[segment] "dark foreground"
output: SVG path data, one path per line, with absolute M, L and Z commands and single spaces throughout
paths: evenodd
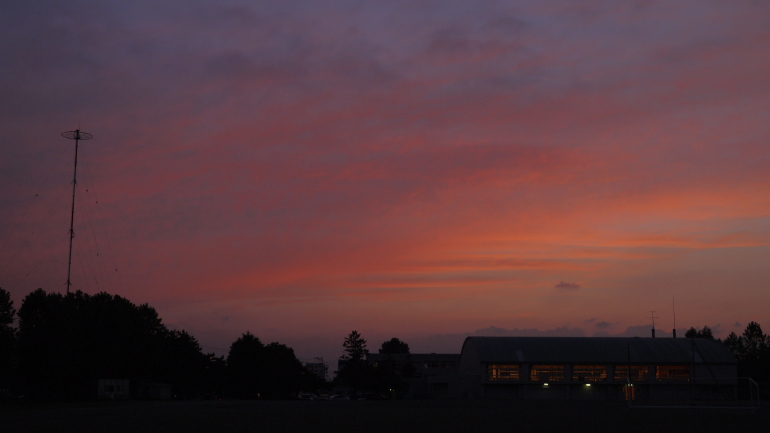
M 0 433 L 27 432 L 111 432 L 228 432 L 399 432 L 642 432 L 647 433 L 676 432 L 770 432 L 770 410 L 764 408 L 755 413 L 744 410 L 674 409 L 635 409 L 629 412 L 625 404 L 604 402 L 500 401 L 196 401 L 192 402 L 116 402 L 0 407 Z

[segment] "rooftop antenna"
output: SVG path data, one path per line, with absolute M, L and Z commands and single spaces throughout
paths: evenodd
M 659 318 L 658 316 L 654 316 L 655 311 L 651 311 L 651 316 L 645 318 L 649 318 L 652 319 L 652 338 L 655 338 L 655 327 L 654 320 L 655 318 Z
M 673 338 L 676 338 L 676 326 L 675 307 L 675 300 L 673 296 L 672 297 L 672 301 L 673 321 Z
M 71 219 L 69 234 L 70 235 L 68 267 L 67 284 L 67 291 L 66 289 L 67 296 L 70 292 L 71 280 L 71 275 L 72 249 L 74 234 L 74 218 L 75 200 L 76 184 L 77 162 L 78 144 L 79 140 L 88 140 L 93 138 L 92 134 L 77 129 L 73 131 L 67 131 L 60 134 L 65 138 L 75 140 L 75 156 L 74 163 L 73 186 L 72 196 Z

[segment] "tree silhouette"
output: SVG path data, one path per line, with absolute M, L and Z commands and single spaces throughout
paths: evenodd
M 146 304 L 137 306 L 124 298 L 101 292 L 92 296 L 79 291 L 63 295 L 38 289 L 25 298 L 19 311 L 19 338 L 20 368 L 25 395 L 38 398 L 75 399 L 91 398 L 95 395 L 97 379 L 128 379 L 134 382 L 158 382 L 173 385 L 176 392 L 192 392 L 198 388 L 206 366 L 206 360 L 195 338 L 183 331 L 170 330 L 164 326 L 156 311 Z
M 368 353 L 366 346 L 366 340 L 354 329 L 345 339 L 343 345 L 345 354 L 341 357 L 347 360 L 351 363 L 362 361 Z
M 13 307 L 13 302 L 10 297 L 10 293 L 0 287 L 0 329 L 6 330 L 8 329 L 12 329 L 12 324 L 17 311 Z
M 264 354 L 265 358 L 264 362 L 265 374 L 263 393 L 265 398 L 274 398 L 283 399 L 294 398 L 306 379 L 306 371 L 304 367 L 296 357 L 293 349 L 285 345 L 275 342 L 265 345 Z
M 757 322 L 752 321 L 747 326 L 742 336 L 745 352 L 744 356 L 746 360 L 758 360 L 767 357 L 770 346 L 770 341 L 767 335 L 764 334 L 760 326 Z
M 728 336 L 723 342 L 723 343 L 736 357 L 739 361 L 745 359 L 745 346 L 743 340 L 740 336 L 736 335 L 735 332 L 731 332 Z
M 366 346 L 366 340 L 354 329 L 344 340 L 343 344 L 344 352 L 342 359 L 347 361 L 345 365 L 337 374 L 337 382 L 342 385 L 350 387 L 356 392 L 375 390 L 378 386 L 378 381 L 377 372 L 374 367 L 367 363 L 365 357 L 368 353 Z
M 230 389 L 235 397 L 246 399 L 270 398 L 275 399 L 293 398 L 303 385 L 305 378 L 305 369 L 295 355 L 293 349 L 285 345 L 276 342 L 265 345 L 251 333 L 247 331 L 231 345 L 227 361 L 227 368 L 230 384 Z
M 685 338 L 701 338 L 714 339 L 712 331 L 708 326 L 704 326 L 703 329 L 698 329 L 691 327 L 685 334 Z
M 408 388 L 408 383 L 403 379 L 414 376 L 415 368 L 412 363 L 408 344 L 395 337 L 390 340 L 383 342 L 379 351 L 385 357 L 378 363 L 377 368 L 382 390 L 392 395 L 401 393 Z
M 738 372 L 739 376 L 748 376 L 760 383 L 762 389 L 764 382 L 770 381 L 770 338 L 762 332 L 760 325 L 756 322 L 751 321 L 747 326 L 742 335 L 738 336 L 733 332 L 722 342 L 726 347 L 731 350 L 738 360 Z
M 16 364 L 16 330 L 13 326 L 13 322 L 17 311 L 13 307 L 13 303 L 8 292 L 0 287 L 0 389 L 9 389 L 14 375 Z
M 408 344 L 394 337 L 390 340 L 383 342 L 379 351 L 380 354 L 408 354 L 410 353 Z
M 164 382 L 175 385 L 174 390 L 175 395 L 179 396 L 190 397 L 198 393 L 204 385 L 204 374 L 207 364 L 207 358 L 203 353 L 198 341 L 191 335 L 183 330 L 170 330 L 163 336 L 162 353 L 158 358 L 162 361 L 157 367 L 156 374 L 161 377 Z
M 230 386 L 231 391 L 235 397 L 243 399 L 258 399 L 260 396 L 259 392 L 262 384 L 260 382 L 264 345 L 259 339 L 249 332 L 246 332 L 234 342 L 231 344 L 227 360 L 227 368 Z

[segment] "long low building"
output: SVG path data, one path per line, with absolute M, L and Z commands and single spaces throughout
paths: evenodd
M 663 400 L 734 399 L 737 391 L 737 360 L 730 351 L 717 341 L 706 339 L 578 337 L 467 337 L 461 351 L 459 394 L 461 398 L 552 399 L 642 399 Z

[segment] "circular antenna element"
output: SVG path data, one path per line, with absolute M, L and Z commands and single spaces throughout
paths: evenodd
M 93 138 L 93 135 L 89 133 L 78 130 L 68 131 L 61 133 L 62 136 L 69 139 L 82 140 L 88 140 Z

